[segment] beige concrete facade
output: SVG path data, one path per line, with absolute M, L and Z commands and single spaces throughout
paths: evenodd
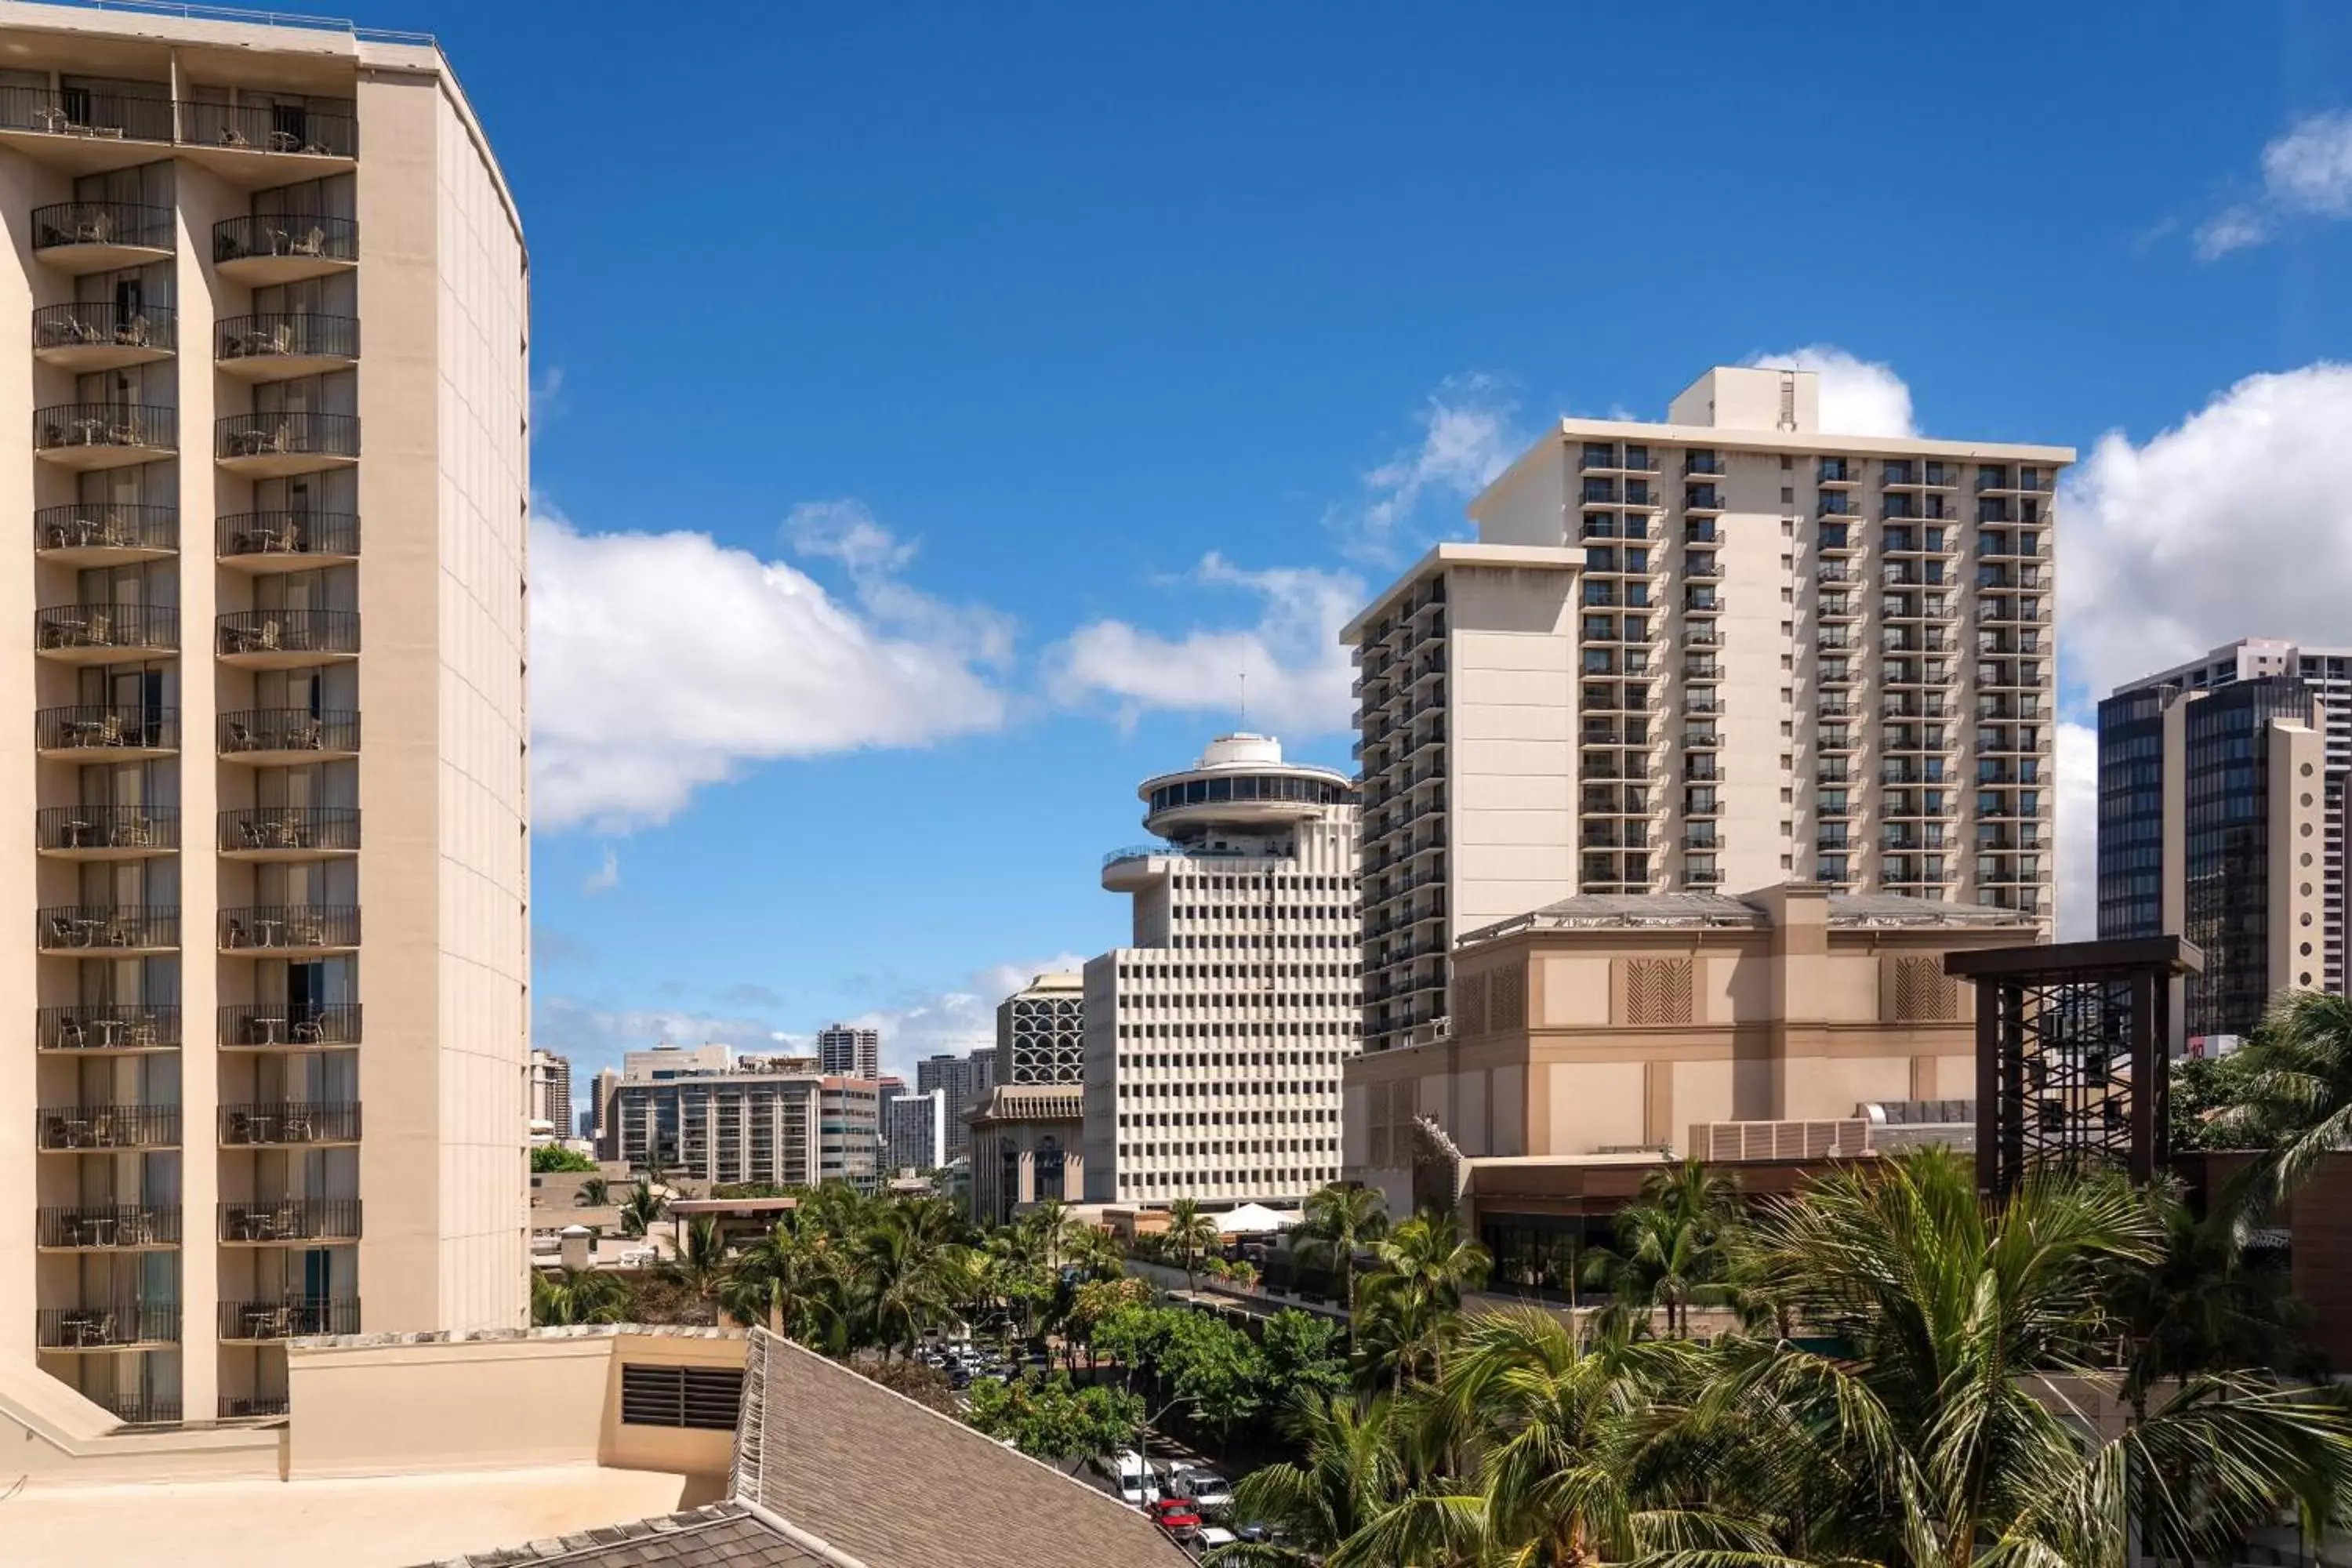
M 446 60 L 428 38 L 184 16 L 0 4 L 0 217 L 12 241 L 0 291 L 30 324 L 26 353 L 0 358 L 0 402 L 28 437 L 0 467 L 28 532 L 5 577 L 36 628 L 0 679 L 33 720 L 31 752 L 0 794 L 29 826 L 0 862 L 39 914 L 35 939 L 0 961 L 34 1012 L 30 1038 L 1 1056 L 0 1180 L 20 1201 L 0 1210 L 0 1391 L 40 1374 L 121 1420 L 212 1420 L 283 1408 L 286 1337 L 309 1331 L 510 1327 L 525 1315 L 529 856 L 525 715 L 528 268 L 516 209 Z
M 1426 1118 L 1462 1159 L 1605 1163 L 1692 1149 L 1716 1123 L 1853 1120 L 1863 1104 L 1961 1100 L 1974 1094 L 1973 995 L 1941 973 L 1946 951 L 2033 942 L 2037 928 L 2029 914 L 1882 895 L 1838 895 L 1818 885 L 1788 884 L 1743 895 L 1580 895 L 1465 938 L 1455 956 L 1454 1030 L 1447 1040 L 1360 1056 L 1346 1071 L 1347 1179 L 1381 1187 L 1394 1213 L 1416 1207 L 1412 1176 Z
M 2054 489 L 2071 448 L 1822 432 L 1811 373 L 1717 368 L 1674 401 L 1666 424 L 1566 419 L 1472 502 L 1479 544 L 1441 547 L 1376 599 L 1341 635 L 1356 651 L 1366 854 L 1366 1047 L 1376 1051 L 1443 1033 L 1445 946 L 1461 932 L 1575 892 L 1630 893 L 1750 886 L 1793 878 L 2051 915 Z
M 1086 1194 L 1086 1152 L 1084 1143 L 1083 1092 L 1079 1084 L 998 1083 L 966 1117 L 971 1142 L 972 1214 L 980 1224 L 1004 1224 L 1031 1205 L 1047 1200 L 1075 1203 Z

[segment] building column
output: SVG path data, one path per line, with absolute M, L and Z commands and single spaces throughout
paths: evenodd
M 1034 1202 L 1035 1156 L 1034 1149 L 1024 1149 L 1019 1155 L 1016 1205 L 1025 1205 Z

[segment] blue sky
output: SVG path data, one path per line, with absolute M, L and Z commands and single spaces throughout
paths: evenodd
M 1140 837 L 1132 786 L 1231 723 L 1236 673 L 1250 669 L 1254 712 L 1306 758 L 1347 766 L 1345 669 L 1328 636 L 1361 593 L 1458 521 L 1465 494 L 1549 417 L 1625 410 L 1648 418 L 1704 366 L 1815 345 L 1843 407 L 1933 435 L 2075 443 L 2086 455 L 2059 525 L 2071 688 L 2250 631 L 2328 637 L 2352 585 L 2352 385 L 2330 363 L 2352 356 L 2352 14 L 2338 5 L 1973 6 L 1965 19 L 1909 7 L 756 5 L 630 8 L 368 5 L 362 21 L 440 34 L 517 188 L 535 261 L 538 1037 L 586 1069 L 654 1036 L 750 1039 L 873 1014 L 898 1058 L 983 1034 L 998 990 L 1027 967 L 1123 940 L 1123 904 L 1096 884 L 1100 854 Z M 2067 838 L 2084 827 L 2082 732 L 2068 733 Z

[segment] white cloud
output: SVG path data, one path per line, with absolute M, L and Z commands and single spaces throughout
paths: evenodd
M 881 1033 L 884 1070 L 903 1077 L 910 1085 L 915 1081 L 915 1064 L 923 1058 L 941 1053 L 962 1054 L 993 1046 L 995 1038 L 995 1008 L 1006 996 L 1030 984 L 1039 974 L 1057 971 L 1082 971 L 1085 958 L 1066 951 L 1045 959 L 993 964 L 966 976 L 958 985 L 936 992 L 906 994 L 888 1004 L 838 1020 L 855 1026 L 877 1028 Z
M 2199 229 L 2194 242 L 2200 258 L 2208 260 L 2270 239 L 2287 220 L 2308 216 L 2340 218 L 2352 216 L 2352 112 L 2336 111 L 2306 116 L 2264 146 L 2261 156 L 2263 189 L 2259 198 L 2229 205 Z
M 1365 585 L 1351 574 L 1300 567 L 1244 571 L 1212 552 L 1187 580 L 1201 585 L 1235 590 L 1258 601 L 1255 619 L 1242 626 L 1192 629 L 1175 638 L 1118 620 L 1100 620 L 1079 628 L 1045 655 L 1045 683 L 1052 698 L 1067 706 L 1081 706 L 1106 700 L 1127 720 L 1146 710 L 1234 714 L 1245 678 L 1248 722 L 1252 729 L 1300 737 L 1340 731 L 1351 723 L 1351 666 L 1337 634 L 1365 601 Z
M 2346 606 L 2352 597 L 2352 365 L 2319 363 L 2291 372 L 2252 376 L 2221 393 L 2181 423 L 2137 446 L 2120 430 L 2105 435 L 2067 480 L 2060 509 L 2058 574 L 2067 687 L 2095 700 L 2119 684 L 2247 635 L 2338 643 L 2346 640 Z
M 581 891 L 585 896 L 593 897 L 599 896 L 618 887 L 621 879 L 616 850 L 608 846 L 604 851 L 600 866 L 582 881 Z
M 2098 934 L 2095 890 L 2097 743 L 2095 730 L 2087 724 L 2063 721 L 2056 730 L 2056 821 L 2058 936 L 2061 941 L 2091 940 Z
M 993 612 L 943 604 L 908 586 L 894 574 L 910 554 L 853 503 L 833 502 L 818 517 L 794 513 L 803 546 L 849 569 L 856 603 L 843 604 L 803 571 L 687 531 L 588 534 L 545 510 L 532 520 L 532 702 L 535 819 L 542 829 L 587 825 L 613 833 L 663 821 L 683 808 L 697 787 L 730 780 L 758 762 L 877 746 L 915 746 L 1002 724 L 1007 708 L 999 676 L 1011 649 L 1010 624 Z
M 564 1055 L 571 1061 L 575 1089 L 584 1094 L 588 1079 L 602 1068 L 618 1068 L 623 1052 L 667 1043 L 688 1046 L 719 1042 L 742 1049 L 777 1049 L 792 1040 L 765 1020 L 739 1015 L 710 1014 L 688 1009 L 613 1007 L 571 996 L 545 995 L 535 998 L 532 1012 L 532 1045 Z
M 1365 498 L 1357 512 L 1336 512 L 1332 518 L 1349 535 L 1349 552 L 1384 561 L 1393 560 L 1401 540 L 1409 554 L 1432 536 L 1432 530 L 1416 526 L 1424 500 L 1433 497 L 1461 502 L 1473 498 L 1512 462 L 1530 440 L 1515 428 L 1516 407 L 1496 378 L 1476 374 L 1449 378 L 1431 395 L 1418 417 L 1423 431 L 1417 446 L 1401 450 L 1364 475 Z M 1461 518 L 1450 515 L 1433 533 L 1452 536 L 1462 531 Z
M 1916 435 L 1908 384 L 1885 363 L 1865 361 L 1835 345 L 1816 343 L 1777 353 L 1756 353 L 1744 362 L 1748 366 L 1811 371 L 1819 374 L 1819 416 L 1821 430 L 1831 435 L 1903 437 Z

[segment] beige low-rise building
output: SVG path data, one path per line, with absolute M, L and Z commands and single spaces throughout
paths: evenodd
M 2032 912 L 1788 884 L 1736 896 L 1704 893 L 1577 896 L 1467 935 L 1454 952 L 1453 1034 L 1443 1041 L 1357 1057 L 1346 1069 L 1347 1179 L 1381 1187 L 1393 1213 L 1466 1199 L 1482 1226 L 1498 1218 L 1477 1201 L 1479 1183 L 1530 1199 L 1538 1214 L 1575 1215 L 1590 1172 L 1652 1167 L 1669 1153 L 1818 1159 L 1903 1140 L 1873 1129 L 1921 1121 L 1958 1131 L 1975 1090 L 1972 994 L 1942 972 L 1948 950 L 2031 943 L 2038 929 Z

